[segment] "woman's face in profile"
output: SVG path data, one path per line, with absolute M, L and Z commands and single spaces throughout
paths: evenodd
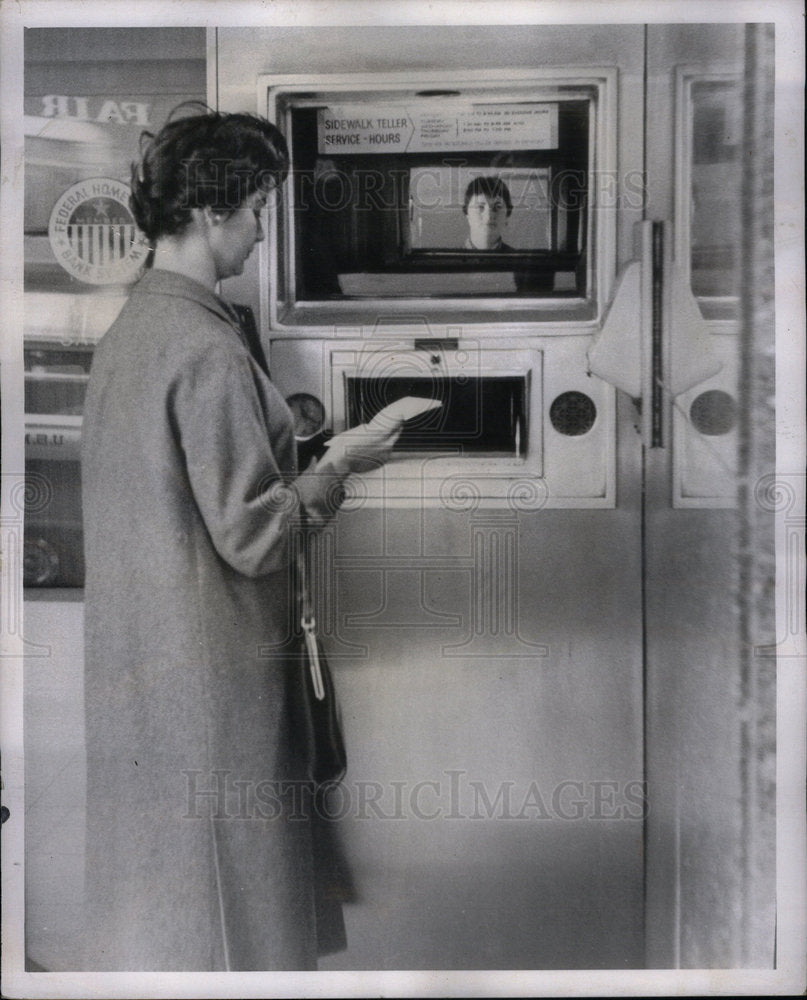
M 507 222 L 507 208 L 503 199 L 499 197 L 490 197 L 483 193 L 477 193 L 470 197 L 467 208 L 467 216 L 469 227 L 469 238 L 474 247 L 478 249 L 492 249 L 500 242 Z
M 215 228 L 211 243 L 217 278 L 222 279 L 243 273 L 245 262 L 257 242 L 261 242 L 265 237 L 261 217 L 267 202 L 267 192 L 256 191 L 238 208 L 223 217 Z

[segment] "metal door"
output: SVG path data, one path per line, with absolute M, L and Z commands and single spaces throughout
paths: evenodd
M 769 360 L 754 368 L 752 355 L 772 357 L 771 253 L 764 243 L 772 212 L 772 143 L 771 110 L 772 30 L 762 25 L 653 25 L 646 30 L 645 197 L 643 220 L 636 230 L 636 261 L 624 270 L 611 313 L 588 356 L 594 370 L 636 400 L 642 439 L 643 496 L 641 529 L 647 815 L 645 920 L 646 960 L 651 967 L 771 966 L 774 961 L 773 837 L 774 651 L 757 646 L 772 613 L 759 591 L 751 545 L 772 552 L 773 466 L 771 426 L 753 434 L 750 424 L 765 410 L 753 398 L 763 387 L 770 403 Z M 631 307 L 638 294 L 641 315 Z
M 679 25 L 647 30 L 647 115 L 656 126 L 647 132 L 647 226 L 656 296 L 651 342 L 650 408 L 654 419 L 644 457 L 646 500 L 644 517 L 647 775 L 651 806 L 647 826 L 647 958 L 650 965 L 683 967 L 774 966 L 774 655 L 762 648 L 772 612 L 761 586 L 760 561 L 773 551 L 773 383 L 772 241 L 768 243 L 773 212 L 772 25 Z
M 762 388 L 771 402 L 770 360 L 754 364 L 753 356 L 772 357 L 771 254 L 765 243 L 772 213 L 771 30 L 765 26 L 681 25 L 647 29 L 646 156 L 645 218 L 637 230 L 637 262 L 626 270 L 616 303 L 638 288 L 642 304 L 640 350 L 632 355 L 624 321 L 631 309 L 618 308 L 589 354 L 594 369 L 641 402 L 644 495 L 642 525 L 646 776 L 648 796 L 645 921 L 647 963 L 659 967 L 771 966 L 774 961 L 773 835 L 774 701 L 774 653 L 760 644 L 772 612 L 759 592 L 752 545 L 772 553 L 773 466 L 771 426 L 752 432 L 752 423 L 766 412 L 755 400 Z

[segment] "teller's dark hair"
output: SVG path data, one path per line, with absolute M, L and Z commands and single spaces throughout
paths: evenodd
M 190 220 L 192 209 L 208 207 L 217 212 L 231 212 L 240 206 L 256 191 L 268 191 L 282 184 L 288 174 L 289 156 L 285 138 L 273 124 L 259 116 L 243 113 L 221 113 L 202 107 L 202 113 L 169 120 L 156 135 L 147 131 L 141 134 L 141 161 L 133 165 L 130 204 L 137 225 L 152 243 L 160 237 L 180 232 Z
M 507 218 L 511 215 L 513 207 L 512 200 L 508 187 L 499 176 L 479 176 L 471 180 L 466 189 L 463 206 L 463 213 L 467 215 L 469 202 L 474 195 L 483 194 L 489 199 L 501 198 L 505 204 Z

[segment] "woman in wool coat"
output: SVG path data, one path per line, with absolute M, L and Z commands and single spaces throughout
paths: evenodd
M 334 438 L 323 460 L 299 474 L 290 410 L 245 342 L 234 312 L 216 293 L 217 281 L 239 273 L 262 232 L 261 216 L 267 200 L 286 177 L 289 156 L 281 133 L 263 118 L 209 113 L 173 120 L 148 141 L 132 179 L 132 208 L 139 226 L 151 243 L 153 261 L 96 351 L 85 405 L 82 463 L 86 558 L 85 623 L 87 764 L 86 968 L 113 970 L 312 970 L 322 949 L 322 872 L 310 802 L 302 794 L 308 771 L 298 726 L 300 665 L 288 657 L 295 603 L 291 575 L 290 530 L 304 511 L 308 526 L 321 527 L 336 511 L 344 478 L 385 461 L 400 428 L 357 428 Z

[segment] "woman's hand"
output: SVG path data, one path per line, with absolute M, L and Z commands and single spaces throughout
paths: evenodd
M 345 474 L 367 472 L 380 467 L 389 459 L 394 445 L 400 435 L 404 421 L 400 420 L 375 421 L 357 426 L 333 437 L 321 462 L 328 462 Z

